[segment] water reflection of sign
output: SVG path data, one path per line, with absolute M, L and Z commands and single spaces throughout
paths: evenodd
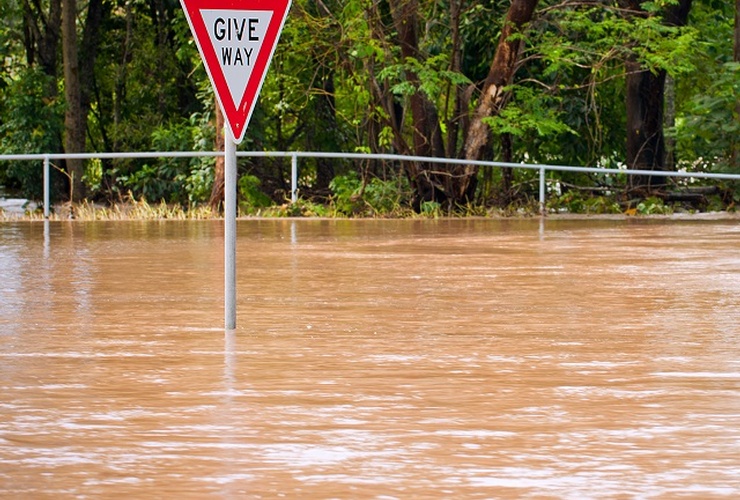
M 235 142 L 239 143 L 243 138 L 287 14 L 291 0 L 181 0 L 182 5 L 222 110 Z

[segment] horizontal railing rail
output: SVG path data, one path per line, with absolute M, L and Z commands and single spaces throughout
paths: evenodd
M 237 151 L 237 157 L 284 157 L 291 158 L 291 202 L 296 203 L 298 194 L 298 158 L 317 158 L 355 160 L 371 160 L 467 165 L 494 168 L 517 168 L 539 171 L 539 200 L 540 210 L 544 212 L 546 191 L 546 171 L 590 173 L 608 175 L 637 175 L 659 177 L 694 178 L 724 180 L 740 180 L 740 174 L 652 170 L 640 170 L 543 164 L 537 164 L 474 160 L 452 158 L 362 153 L 333 152 L 279 151 Z M 77 153 L 21 154 L 0 155 L 0 161 L 43 161 L 43 197 L 44 217 L 49 218 L 50 177 L 49 173 L 51 161 L 71 159 L 136 159 L 159 158 L 190 158 L 223 156 L 225 152 L 213 151 L 200 152 L 196 151 L 160 152 L 117 152 Z

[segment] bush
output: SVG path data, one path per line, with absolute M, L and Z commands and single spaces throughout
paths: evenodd
M 38 68 L 25 68 L 18 72 L 18 77 L 4 82 L 6 86 L 3 98 L 0 102 L 0 152 L 7 154 L 28 154 L 57 152 L 61 146 L 64 113 L 61 98 L 47 98 L 48 88 L 55 83 Z M 43 165 L 41 161 L 35 162 L 16 162 L 0 164 L 0 180 L 12 188 L 19 189 L 26 198 L 41 199 L 43 191 Z
M 272 205 L 272 200 L 265 193 L 260 190 L 261 183 L 260 179 L 253 175 L 248 174 L 241 176 L 238 182 L 238 188 L 241 199 L 240 208 L 247 213 L 254 213 L 260 209 Z
M 352 171 L 346 175 L 336 176 L 330 183 L 329 187 L 333 194 L 331 198 L 331 203 L 336 213 L 340 215 L 350 216 L 359 211 L 362 205 L 358 195 L 362 186 L 362 184 L 356 172 Z
M 375 177 L 364 185 L 356 172 L 350 172 L 349 174 L 335 177 L 329 185 L 332 192 L 331 203 L 336 213 L 340 215 L 350 216 L 355 215 L 380 216 L 396 214 L 401 211 L 403 201 L 410 196 L 408 183 L 404 175 L 388 181 Z
M 162 157 L 151 163 L 146 163 L 136 170 L 127 175 L 119 176 L 119 180 L 135 197 L 153 201 L 166 201 L 170 203 L 193 204 L 208 200 L 212 189 L 214 173 L 214 159 L 210 157 L 182 158 L 170 158 Z M 157 151 L 186 151 L 210 149 L 209 141 L 205 136 L 204 130 L 209 128 L 206 115 L 195 114 L 187 121 L 181 121 L 157 128 L 152 134 L 152 148 Z

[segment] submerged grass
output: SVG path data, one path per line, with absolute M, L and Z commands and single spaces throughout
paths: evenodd
M 400 207 L 392 211 L 359 211 L 349 214 L 339 211 L 332 205 L 323 205 L 299 199 L 296 203 L 288 203 L 256 209 L 240 206 L 239 217 L 274 218 L 385 219 L 425 219 L 486 217 L 535 216 L 538 212 L 527 209 L 507 210 L 480 207 L 475 209 L 471 208 L 449 213 L 438 206 L 424 206 L 419 214 L 408 207 Z M 109 221 L 114 220 L 206 220 L 223 218 L 223 213 L 207 205 L 187 206 L 163 203 L 151 204 L 144 200 L 130 200 L 123 202 L 105 205 L 84 201 L 80 203 L 66 203 L 53 207 L 49 220 Z M 42 209 L 28 210 L 24 213 L 4 211 L 0 208 L 0 221 L 35 220 L 44 220 Z
M 215 219 L 222 215 L 207 205 L 187 207 L 177 204 L 167 204 L 163 202 L 156 204 L 151 204 L 144 200 L 131 199 L 124 202 L 107 205 L 96 204 L 88 201 L 73 204 L 69 203 L 55 206 L 49 218 L 51 220 L 80 220 L 85 221 L 108 220 L 192 220 Z M 37 209 L 22 214 L 0 210 L 0 220 L 44 220 L 43 210 Z
M 294 203 L 286 203 L 256 208 L 243 202 L 239 206 L 239 217 L 270 218 L 293 218 L 368 219 L 411 219 L 532 217 L 540 215 L 538 202 L 531 199 L 521 200 L 504 208 L 488 207 L 473 205 L 459 206 L 448 212 L 439 203 L 431 202 L 423 203 L 419 212 L 399 203 L 394 204 L 389 208 L 379 209 L 367 203 L 356 203 L 351 210 L 346 210 L 332 198 L 321 204 L 300 198 Z M 206 204 L 189 206 L 161 202 L 153 203 L 130 196 L 121 202 L 103 205 L 87 201 L 79 203 L 66 203 L 54 206 L 49 220 L 78 220 L 82 221 L 115 220 L 206 220 L 223 218 L 223 213 Z M 551 198 L 547 205 L 548 216 L 555 217 L 581 216 L 594 217 L 661 217 L 721 214 L 735 219 L 738 215 L 734 205 L 718 210 L 712 209 L 701 212 L 663 203 L 660 199 L 650 198 L 625 208 L 614 202 L 606 203 L 603 198 L 571 199 Z M 44 220 L 43 211 L 33 205 L 23 213 L 0 209 L 0 221 Z

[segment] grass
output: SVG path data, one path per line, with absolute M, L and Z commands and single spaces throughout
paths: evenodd
M 423 202 L 419 214 L 397 200 L 382 207 L 380 203 L 374 205 L 363 199 L 351 199 L 352 205 L 337 203 L 336 197 L 331 197 L 324 204 L 300 198 L 296 203 L 285 203 L 261 207 L 251 206 L 242 199 L 239 211 L 240 217 L 275 218 L 296 217 L 319 218 L 384 218 L 407 219 L 474 218 L 530 217 L 539 215 L 539 205 L 536 200 L 528 198 L 521 199 L 504 208 L 487 207 L 476 205 L 459 206 L 451 212 L 434 202 Z M 125 201 L 108 205 L 97 204 L 87 201 L 75 204 L 65 203 L 54 207 L 49 220 L 78 220 L 82 221 L 113 220 L 198 220 L 221 219 L 223 215 L 206 204 L 189 206 L 177 204 L 152 203 L 129 196 Z M 623 206 L 614 199 L 605 197 L 574 196 L 570 194 L 557 197 L 549 196 L 547 206 L 550 216 L 586 215 L 636 216 L 640 217 L 680 215 L 700 213 L 675 204 L 665 204 L 661 199 L 653 197 Z M 43 212 L 39 209 L 23 213 L 7 213 L 0 209 L 0 221 L 19 220 L 43 220 Z M 709 212 L 725 212 L 729 215 L 735 213 L 735 205 L 709 208 Z
M 334 206 L 321 204 L 299 199 L 296 203 L 287 203 L 255 209 L 241 205 L 239 213 L 239 217 L 272 218 L 300 218 L 369 219 L 430 219 L 451 218 L 529 216 L 537 215 L 537 212 L 522 208 L 515 210 L 508 210 L 480 207 L 463 207 L 457 212 L 447 212 L 435 204 L 424 205 L 420 214 L 407 207 L 398 207 L 391 211 L 379 211 L 367 210 L 349 214 L 336 210 Z M 125 202 L 103 205 L 84 201 L 76 204 L 66 203 L 54 207 L 48 220 L 108 221 L 115 220 L 205 220 L 222 218 L 223 214 L 207 205 L 201 205 L 189 207 L 178 204 L 167 204 L 163 202 L 151 204 L 144 200 L 131 200 Z M 35 220 L 44 220 L 42 209 L 27 211 L 23 214 L 6 212 L 0 209 L 0 221 Z
M 108 205 L 100 205 L 85 201 L 76 204 L 66 203 L 55 207 L 50 215 L 49 220 L 80 220 L 85 221 L 108 220 L 192 220 L 215 219 L 220 218 L 220 214 L 207 205 L 192 207 L 184 207 L 178 204 L 167 204 L 163 202 L 156 204 L 151 204 L 144 200 L 131 199 L 125 202 Z M 0 210 L 0 220 L 40 220 L 44 219 L 43 213 L 40 209 L 23 214 L 9 213 Z

